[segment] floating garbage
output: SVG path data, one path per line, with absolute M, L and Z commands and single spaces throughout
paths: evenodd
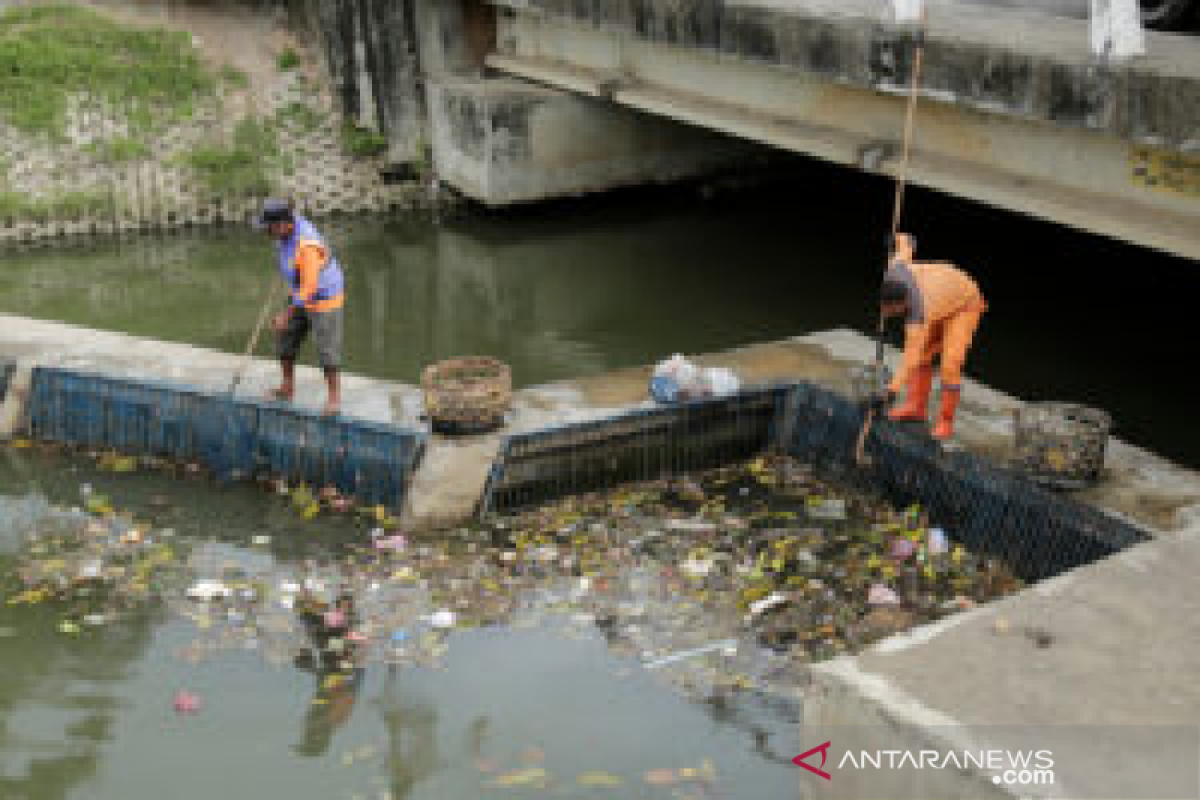
M 659 403 L 672 403 L 710 397 L 718 397 L 736 393 L 740 387 L 740 381 L 734 372 L 726 368 L 700 368 L 679 353 L 655 366 L 649 386 L 650 396 Z
M 232 594 L 231 589 L 219 581 L 206 579 L 197 582 L 187 590 L 187 598 L 201 602 L 211 602 L 216 600 L 229 598 Z
M 620 787 L 624 784 L 624 780 L 619 776 L 609 773 L 595 771 L 579 774 L 576 779 L 577 784 L 584 787 L 595 788 L 615 788 Z
M 687 659 L 717 651 L 726 651 L 737 646 L 737 639 L 729 639 L 723 641 L 715 642 L 683 652 L 674 654 L 651 662 L 645 665 L 646 669 L 653 670 Z
M 756 601 L 750 605 L 750 612 L 752 616 L 757 616 L 762 614 L 769 610 L 782 605 L 788 602 L 788 596 L 782 593 L 776 592 L 767 597 L 760 600 Z
M 373 530 L 323 548 L 307 545 L 302 557 L 279 561 L 257 537 L 250 548 L 188 542 L 112 509 L 68 514 L 36 526 L 17 550 L 12 571 L 0 577 L 7 604 L 55 604 L 54 626 L 84 647 L 134 608 L 155 603 L 192 625 L 194 637 L 175 653 L 190 664 L 217 663 L 224 653 L 254 653 L 274 666 L 290 664 L 330 677 L 350 675 L 367 663 L 433 668 L 440 666 L 458 639 L 446 633 L 486 626 L 546 626 L 575 637 L 602 637 L 617 653 L 697 697 L 798 680 L 805 663 L 859 650 L 884 637 L 1013 592 L 1021 585 L 1002 562 L 970 553 L 916 509 L 896 509 L 878 499 L 819 479 L 809 467 L 787 457 L 765 456 L 728 467 L 577 496 L 428 535 L 400 534 L 383 508 L 358 508 Z M 286 488 L 294 508 L 327 507 L 335 496 L 298 486 Z M 653 772 L 666 785 L 691 780 L 678 768 Z M 515 774 L 533 784 L 542 780 L 526 769 Z
M 944 531 L 940 528 L 931 528 L 929 532 L 928 549 L 930 555 L 940 555 L 949 551 L 949 543 Z
M 901 600 L 898 594 L 890 588 L 882 585 L 876 584 L 870 588 L 867 601 L 869 605 L 876 606 L 895 606 L 900 605 Z
M 440 629 L 446 629 L 454 627 L 456 618 L 452 611 L 445 609 L 441 609 L 429 616 L 429 623 L 432 627 Z
M 201 701 L 198 696 L 185 690 L 178 690 L 174 696 L 172 705 L 177 714 L 188 714 L 197 713 L 201 707 Z

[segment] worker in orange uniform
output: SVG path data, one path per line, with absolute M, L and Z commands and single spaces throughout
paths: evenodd
M 307 219 L 295 215 L 287 202 L 280 200 L 266 200 L 257 224 L 276 239 L 279 271 L 290 290 L 290 304 L 273 318 L 282 373 L 282 384 L 269 394 L 272 399 L 290 401 L 294 394 L 295 360 L 300 347 L 311 331 L 317 350 L 319 363 L 327 382 L 327 401 L 323 410 L 326 415 L 336 415 L 340 408 L 340 379 L 344 294 L 344 277 L 339 264 L 321 235 Z
M 950 264 L 913 261 L 917 241 L 911 235 L 900 233 L 894 238 L 892 257 L 881 288 L 881 311 L 885 319 L 903 315 L 905 319 L 905 339 L 903 365 L 896 374 L 885 396 L 876 400 L 882 405 L 890 405 L 902 389 L 906 392 L 903 405 L 891 409 L 887 416 L 894 421 L 926 421 L 933 376 L 933 358 L 941 354 L 942 401 L 932 433 L 936 439 L 945 440 L 953 435 L 955 417 L 961 394 L 962 371 L 970 345 L 987 305 L 975 281 L 964 272 Z

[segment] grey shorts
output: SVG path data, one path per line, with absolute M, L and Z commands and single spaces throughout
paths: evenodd
M 286 360 L 295 360 L 302 344 L 311 331 L 318 356 L 318 362 L 322 369 L 336 369 L 341 366 L 342 330 L 343 309 L 323 312 L 312 312 L 296 309 L 293 313 L 287 328 L 277 336 L 277 351 L 279 358 Z

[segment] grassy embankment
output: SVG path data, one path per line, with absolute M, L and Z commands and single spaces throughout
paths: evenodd
M 124 25 L 91 10 L 63 3 L 12 9 L 0 13 L 0 121 L 51 149 L 72 147 L 66 133 L 72 103 L 85 103 L 124 123 L 122 132 L 84 147 L 97 165 L 119 166 L 152 158 L 155 139 L 170 127 L 190 119 L 200 105 L 218 101 L 220 86 L 244 91 L 250 85 L 246 75 L 230 65 L 214 71 L 205 64 L 186 32 Z M 275 176 L 293 169 L 286 154 L 280 154 L 276 134 L 283 127 L 310 133 L 324 123 L 325 113 L 304 103 L 293 103 L 269 118 L 247 117 L 236 123 L 230 136 L 214 138 L 176 155 L 173 162 L 189 169 L 199 184 L 215 197 L 262 195 L 272 190 Z M 10 165 L 0 152 L 0 219 L 43 221 L 111 212 L 116 198 L 107 190 L 47 189 L 34 193 L 16 190 L 9 180 Z M 386 143 L 377 134 L 347 129 L 342 144 L 347 153 L 363 156 L 378 153 Z M 292 70 L 302 62 L 298 54 L 289 49 L 278 58 L 279 70 Z M 45 184 L 69 186 L 71 177 L 51 174 Z

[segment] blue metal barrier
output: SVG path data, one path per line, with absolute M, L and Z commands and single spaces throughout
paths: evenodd
M 426 435 L 405 428 L 337 417 L 333 418 L 279 404 L 239 398 L 166 382 L 133 380 L 44 367 L 34 370 L 28 413 L 30 433 L 33 437 L 78 446 L 109 449 L 202 464 L 224 480 L 267 474 L 319 486 L 332 486 L 367 503 L 402 508 L 405 489 L 423 451 Z

